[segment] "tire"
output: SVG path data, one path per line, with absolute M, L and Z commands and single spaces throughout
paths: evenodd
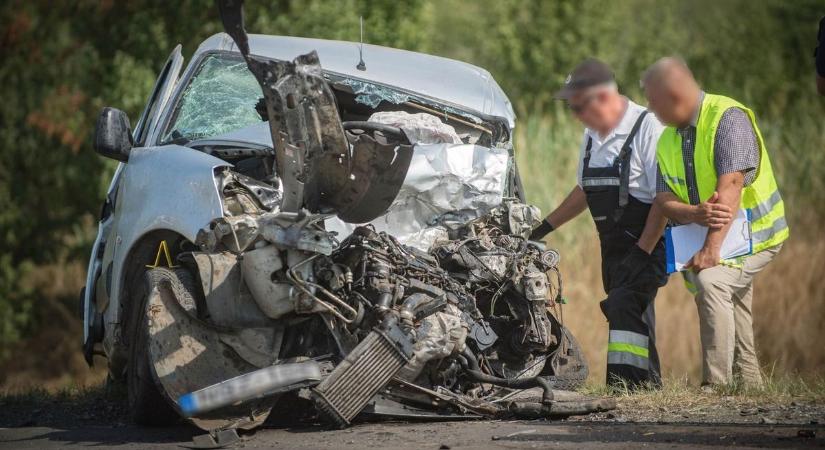
M 183 270 L 173 270 L 166 268 L 156 268 L 146 271 L 144 278 L 144 282 L 140 284 L 140 291 L 135 295 L 130 314 L 129 355 L 126 372 L 127 396 L 129 410 L 133 419 L 137 424 L 147 426 L 163 426 L 175 424 L 179 421 L 180 417 L 170 404 L 155 381 L 150 362 L 148 351 L 148 322 L 146 316 L 147 305 L 149 297 L 156 288 L 162 285 L 181 286 L 181 277 L 191 281 L 191 276 Z
M 581 387 L 586 381 L 589 371 L 585 357 L 578 342 L 571 332 L 566 327 L 562 327 L 562 341 L 561 348 L 551 357 L 550 366 L 554 374 L 548 377 L 553 384 L 554 389 L 563 390 L 575 390 Z

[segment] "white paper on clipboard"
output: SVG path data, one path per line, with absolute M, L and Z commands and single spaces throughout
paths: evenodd
M 681 271 L 686 263 L 703 247 L 708 231 L 707 227 L 696 224 L 667 227 L 665 235 L 667 273 Z M 723 260 L 752 254 L 751 219 L 750 209 L 740 209 L 730 228 L 724 241 L 720 253 Z

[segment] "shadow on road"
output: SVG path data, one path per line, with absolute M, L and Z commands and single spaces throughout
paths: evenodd
M 44 446 L 56 446 L 61 447 L 70 445 L 99 446 L 103 447 L 118 446 L 134 446 L 138 447 L 151 446 L 162 444 L 178 444 L 182 442 L 191 442 L 193 435 L 203 433 L 193 427 L 182 426 L 155 428 L 132 426 L 127 426 L 122 428 L 102 427 L 83 427 L 67 429 L 60 429 L 40 427 L 0 429 L 0 446 L 7 446 L 17 448 L 40 448 Z
M 510 435 L 497 436 L 492 439 L 498 441 L 533 443 L 546 442 L 591 444 L 595 442 L 613 442 L 631 446 L 657 444 L 686 444 L 708 446 L 778 448 L 809 444 L 823 445 L 822 439 L 815 439 L 816 431 L 822 432 L 821 427 L 804 427 L 788 425 L 765 426 L 761 425 L 726 424 L 631 424 L 599 423 L 561 426 L 557 423 L 536 423 L 524 424 L 527 429 L 514 432 Z

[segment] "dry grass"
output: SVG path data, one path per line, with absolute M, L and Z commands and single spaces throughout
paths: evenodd
M 819 422 L 825 404 L 825 379 L 819 377 L 808 381 L 795 376 L 767 374 L 764 387 L 757 389 L 734 385 L 718 387 L 710 391 L 703 391 L 687 377 L 666 379 L 662 389 L 647 391 L 609 390 L 602 383 L 591 383 L 583 389 L 584 393 L 596 396 L 614 396 L 617 400 L 618 409 L 612 413 L 598 418 L 603 419 L 617 418 L 621 421 L 644 422 L 660 422 L 751 423 L 773 424 L 777 423 L 806 424 Z
M 807 380 L 796 376 L 789 376 L 767 373 L 762 387 L 756 388 L 735 384 L 715 387 L 712 391 L 703 391 L 686 376 L 666 378 L 663 389 L 634 391 L 626 389 L 607 388 L 603 383 L 589 383 L 582 389 L 583 393 L 596 396 L 614 395 L 621 401 L 631 401 L 638 407 L 643 409 L 647 407 L 682 407 L 701 406 L 718 402 L 719 397 L 729 397 L 740 402 L 786 403 L 803 397 L 809 403 L 825 404 L 825 378 L 818 377 Z

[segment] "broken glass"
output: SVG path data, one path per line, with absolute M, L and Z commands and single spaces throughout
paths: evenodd
M 227 133 L 262 121 L 255 107 L 262 94 L 260 86 L 241 58 L 211 55 L 206 58 L 185 90 L 175 110 L 172 122 L 162 142 L 184 139 L 188 141 L 207 138 Z
M 340 81 L 351 88 L 354 94 L 356 94 L 355 101 L 375 109 L 379 105 L 381 101 L 386 101 L 395 104 L 403 103 L 409 101 L 410 96 L 401 92 L 382 86 L 360 80 L 350 79 L 344 79 Z

